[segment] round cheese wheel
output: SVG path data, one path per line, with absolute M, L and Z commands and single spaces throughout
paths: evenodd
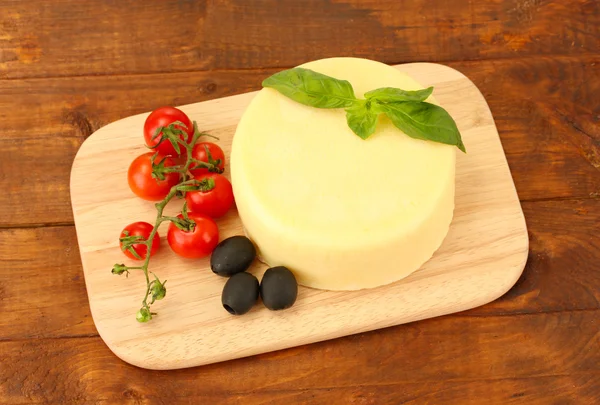
M 331 290 L 353 290 L 376 287 L 402 279 L 422 266 L 438 248 L 447 234 L 454 210 L 455 168 L 455 147 L 443 144 L 411 138 L 395 127 L 387 117 L 380 115 L 375 134 L 366 140 L 360 138 L 347 126 L 344 109 L 320 109 L 303 105 L 288 98 L 271 88 L 265 88 L 258 92 L 244 113 L 234 136 L 230 161 L 231 175 L 236 203 L 246 234 L 257 246 L 261 260 L 271 266 L 284 265 L 294 272 L 300 284 L 310 287 Z M 423 89 L 420 84 L 395 68 L 379 62 L 356 58 L 332 58 L 305 63 L 304 67 L 351 83 L 357 97 L 362 98 L 365 92 L 382 87 L 395 87 L 407 90 Z

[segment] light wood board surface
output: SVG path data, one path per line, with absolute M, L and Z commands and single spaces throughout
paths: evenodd
M 127 223 L 141 220 L 153 223 L 156 214 L 153 204 L 139 199 L 132 194 L 127 185 L 126 173 L 131 160 L 147 150 L 143 144 L 142 129 L 147 113 L 117 121 L 102 128 L 84 142 L 74 161 L 71 176 L 71 195 L 78 240 L 92 315 L 100 336 L 114 353 L 126 362 L 148 369 L 174 369 L 195 366 L 268 352 L 465 310 L 490 302 L 507 292 L 521 275 L 528 254 L 528 236 L 522 211 L 495 125 L 487 104 L 475 85 L 460 73 L 446 66 L 428 63 L 414 63 L 397 66 L 425 86 L 435 86 L 434 97 L 455 117 L 469 154 L 457 153 L 456 205 L 455 214 L 449 233 L 440 249 L 423 267 L 405 279 L 379 288 L 350 292 L 333 292 L 301 288 L 295 306 L 285 311 L 272 312 L 259 305 L 242 317 L 231 316 L 221 307 L 220 294 L 226 280 L 211 273 L 208 259 L 192 260 L 180 258 L 170 251 L 165 240 L 167 223 L 160 227 L 163 249 L 150 261 L 150 269 L 169 282 L 167 297 L 152 307 L 158 314 L 150 323 L 140 324 L 134 319 L 146 289 L 142 273 L 133 271 L 128 278 L 111 274 L 112 264 L 127 262 L 118 245 L 118 234 Z M 221 138 L 219 143 L 228 155 L 236 125 L 254 93 L 249 93 L 180 107 L 204 130 Z M 233 209 L 226 217 L 218 221 L 222 239 L 243 232 L 240 221 Z M 181 208 L 181 202 L 173 201 L 164 214 L 174 214 Z M 251 271 L 259 277 L 266 267 L 256 261 Z

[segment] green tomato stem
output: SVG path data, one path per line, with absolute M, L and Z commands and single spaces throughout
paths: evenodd
M 159 282 L 157 277 L 153 274 L 156 280 L 150 280 L 148 268 L 150 261 L 150 253 L 153 240 L 157 233 L 160 225 L 166 221 L 170 221 L 181 227 L 193 229 L 193 225 L 189 224 L 190 220 L 187 218 L 182 219 L 177 217 L 164 216 L 163 212 L 168 203 L 174 198 L 194 186 L 199 186 L 199 180 L 189 179 L 189 172 L 191 164 L 197 164 L 197 161 L 192 156 L 193 147 L 201 136 L 209 134 L 201 133 L 198 129 L 197 124 L 194 120 L 194 134 L 192 140 L 188 143 L 181 139 L 177 138 L 182 147 L 186 149 L 186 163 L 182 166 L 175 166 L 162 168 L 159 170 L 163 173 L 177 172 L 181 174 L 180 182 L 172 187 L 163 200 L 155 204 L 157 215 L 153 229 L 146 240 L 136 241 L 136 244 L 143 244 L 148 248 L 142 265 L 133 267 L 124 266 L 124 271 L 133 270 L 143 270 L 146 281 L 146 292 L 142 301 L 142 308 L 138 313 L 145 309 L 149 315 L 149 319 L 144 318 L 144 322 L 152 319 L 152 316 L 157 314 L 150 312 L 150 305 L 147 301 L 154 282 Z M 205 162 L 200 162 L 208 168 L 214 166 Z M 180 124 L 184 125 L 178 122 L 170 125 Z M 160 128 L 164 131 L 168 128 Z

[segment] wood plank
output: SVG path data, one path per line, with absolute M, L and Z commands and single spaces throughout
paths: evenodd
M 412 405 L 422 404 L 457 403 L 464 405 L 480 405 L 485 397 L 485 404 L 492 405 L 521 404 L 535 405 L 560 404 L 592 404 L 598 397 L 597 380 L 600 376 L 595 373 L 575 373 L 565 376 L 550 376 L 516 379 L 494 379 L 475 381 L 434 381 L 422 383 L 410 383 L 380 384 L 314 389 L 264 390 L 247 393 L 239 393 L 235 392 L 190 394 L 187 386 L 194 382 L 185 383 L 181 389 L 184 393 L 174 393 L 167 398 L 163 395 L 155 396 L 130 389 L 126 389 L 120 393 L 114 392 L 102 399 L 87 400 L 82 398 L 95 398 L 89 395 L 73 398 L 75 403 L 112 404 L 116 403 L 156 405 L 176 404 L 247 405 L 330 404 L 358 404 L 373 405 L 398 403 Z M 26 397 L 21 397 L 9 405 L 26 404 L 47 404 L 48 402 L 31 401 Z
M 426 321 L 246 359 L 165 373 L 140 369 L 118 360 L 98 338 L 48 339 L 0 342 L 0 352 L 3 366 L 0 370 L 0 391 L 5 402 L 13 404 L 86 402 L 165 403 L 177 399 L 184 403 L 198 403 L 207 398 L 254 404 L 291 401 L 347 398 L 347 403 L 396 403 L 481 403 L 481 397 L 494 404 L 517 403 L 592 403 L 599 395 L 600 358 L 598 325 L 600 310 L 561 313 L 475 318 L 448 317 Z
M 406 404 L 411 405 L 424 404 L 442 404 L 481 405 L 483 401 L 488 405 L 496 405 L 517 404 L 546 405 L 552 401 L 557 404 L 593 403 L 597 399 L 599 394 L 596 381 L 600 376 L 594 373 L 587 374 L 583 373 L 564 376 L 552 376 L 517 379 L 494 379 L 475 381 L 434 381 L 426 383 L 404 383 L 384 385 L 365 385 L 354 387 L 340 387 L 321 389 L 261 392 L 227 397 L 217 396 L 211 397 L 211 404 L 227 403 L 233 399 L 241 404 L 303 404 L 307 403 L 328 404 Z M 194 404 L 192 398 L 185 398 L 184 403 Z
M 81 266 L 75 233 L 73 227 L 44 227 L 46 228 L 6 229 L 0 231 L 0 313 L 0 340 L 65 336 L 97 335 L 91 316 Z
M 0 319 L 0 339 L 20 339 L 34 337 L 67 337 L 97 334 L 96 329 L 91 318 L 74 228 L 70 227 L 10 229 L 0 230 L 0 281 L 0 310 L 3 315 Z M 461 316 L 483 316 L 575 310 L 600 309 L 600 274 L 596 271 L 600 256 L 600 239 L 594 237 L 600 218 L 600 199 L 591 199 L 578 201 L 553 201 L 531 202 L 523 205 L 530 236 L 530 252 L 528 262 L 522 277 L 508 293 L 496 301 L 461 314 Z M 19 259 L 14 258 L 14 251 L 19 251 Z M 31 241 L 44 241 L 40 246 Z
M 474 2 L 464 0 L 399 2 L 395 0 L 362 1 L 356 0 L 259 1 L 233 0 L 212 2 L 168 1 L 94 1 L 92 10 L 86 1 L 64 0 L 57 2 L 8 0 L 0 4 L 0 77 L 9 78 L 173 72 L 196 70 L 253 68 L 290 66 L 318 58 L 345 55 L 371 58 L 390 63 L 500 58 L 546 54 L 578 55 L 583 53 L 594 54 L 600 50 L 600 9 L 597 1 L 590 0 L 557 0 L 537 1 L 523 0 Z
M 589 58 L 539 58 L 486 63 L 469 62 L 451 65 L 473 79 L 488 102 L 500 133 L 520 198 L 523 200 L 596 196 L 600 193 L 600 128 L 598 124 L 600 115 L 600 82 L 597 78 L 600 62 L 600 56 Z
M 6 226 L 39 224 L 50 223 L 54 224 L 72 221 L 72 208 L 68 197 L 69 191 L 68 181 L 72 162 L 82 141 L 75 137 L 56 137 L 42 136 L 44 137 L 15 139 L 3 138 L 0 142 L 0 181 L 5 192 L 4 197 L 0 197 L 1 203 L 6 203 L 7 209 L 0 210 L 0 225 Z
M 0 195 L 0 204 L 11 209 L 0 211 L 0 226 L 72 221 L 68 188 L 70 165 L 83 139 L 102 126 L 121 118 L 151 110 L 163 104 L 181 105 L 258 89 L 262 79 L 270 74 L 272 70 L 245 71 L 201 72 L 151 75 L 81 78 L 0 81 L 0 178 L 9 192 Z M 494 116 L 521 200 L 590 197 L 600 194 L 600 127 L 596 124 L 600 108 L 600 83 L 595 79 L 600 57 L 584 58 L 535 58 L 506 61 L 461 62 L 450 64 L 470 77 L 485 96 Z M 30 194 L 20 193 L 26 178 L 33 180 Z M 48 218 L 46 204 L 52 204 L 52 217 Z M 30 119 L 34 111 L 36 119 Z
M 596 271 L 600 258 L 600 240 L 597 236 L 597 229 L 600 222 L 600 199 L 574 201 L 550 201 L 528 202 L 522 204 L 530 237 L 530 251 L 526 268 L 517 284 L 505 295 L 493 303 L 469 312 L 476 315 L 495 314 L 500 312 L 518 313 L 600 308 L 600 272 Z
M 76 137 L 85 138 L 101 127 L 121 118 L 149 111 L 166 104 L 179 105 L 244 93 L 258 89 L 262 80 L 276 70 L 257 69 L 240 71 L 198 72 L 151 75 L 117 76 L 105 76 L 92 79 L 84 77 L 12 80 L 6 81 L 0 80 L 0 131 L 2 131 L 2 140 L 10 140 L 27 138 L 68 137 Z

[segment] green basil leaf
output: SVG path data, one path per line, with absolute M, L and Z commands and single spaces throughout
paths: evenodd
M 343 108 L 351 106 L 357 101 L 351 84 L 345 80 L 339 80 L 329 76 L 307 69 L 298 67 L 279 72 L 269 77 L 262 82 L 263 87 L 269 87 L 276 90 L 295 101 L 305 105 L 320 108 Z
M 407 102 L 399 102 L 383 104 L 378 104 L 378 108 L 382 110 L 390 119 L 395 126 L 410 136 L 414 138 L 433 141 L 446 144 L 457 146 L 461 151 L 466 152 L 460 133 L 453 119 L 446 110 L 436 105 L 424 102 L 405 101 Z
M 356 135 L 363 139 L 366 139 L 375 132 L 379 112 L 376 112 L 371 109 L 371 103 L 362 101 L 346 109 L 346 117 L 348 125 Z
M 424 101 L 433 93 L 433 86 L 426 89 L 411 91 L 407 91 L 396 88 L 387 87 L 383 88 L 379 88 L 365 93 L 365 97 L 368 99 L 376 99 L 377 101 L 386 102 L 413 101 Z

